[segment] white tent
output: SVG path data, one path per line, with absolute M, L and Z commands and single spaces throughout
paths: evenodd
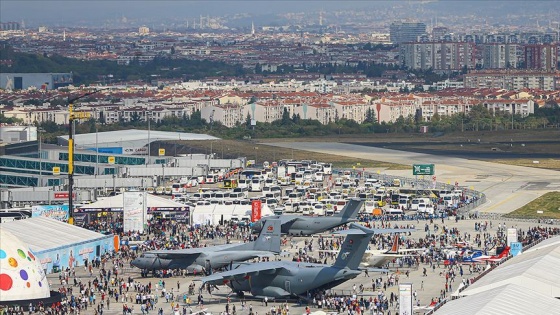
M 219 224 L 220 221 L 229 221 L 234 216 L 241 220 L 245 217 L 251 218 L 251 205 L 228 205 L 213 204 L 209 205 L 204 205 L 196 206 L 192 213 L 192 224 L 210 224 L 214 225 Z M 267 205 L 262 205 L 261 212 L 261 216 L 269 216 L 274 214 Z
M 30 249 L 35 252 L 41 252 L 50 250 L 56 248 L 107 238 L 107 236 L 96 232 L 49 218 L 43 217 L 36 217 L 23 220 L 18 220 L 1 224 L 0 229 L 9 231 L 26 244 L 29 244 Z
M 497 287 L 509 284 L 516 284 L 525 288 L 553 298 L 560 298 L 560 270 L 558 267 L 560 264 L 560 244 L 552 245 L 555 241 L 551 240 L 546 243 L 537 245 L 530 250 L 522 254 L 512 258 L 483 277 L 461 293 L 460 295 L 471 295 L 487 291 Z M 560 240 L 560 237 L 555 237 L 556 240 Z
M 109 212 L 122 211 L 123 205 L 123 194 L 118 195 L 101 199 L 96 202 L 81 207 L 75 212 L 94 212 L 107 211 Z M 189 206 L 179 203 L 169 199 L 164 198 L 150 194 L 147 194 L 147 204 L 148 212 L 159 211 L 185 211 L 189 210 Z
M 560 307 L 560 300 L 549 297 L 515 284 L 507 284 L 488 291 L 478 293 L 449 302 L 444 305 L 434 313 L 436 314 L 457 315 L 481 315 L 486 314 L 503 315 L 523 315 L 530 314 L 549 315 L 558 314 Z
M 499 314 L 557 314 L 560 309 L 560 285 L 560 269 L 556 266 L 560 265 L 560 237 L 555 237 L 544 241 L 521 254 L 510 259 L 499 266 L 457 295 L 463 297 L 449 302 L 439 309 L 436 313 L 455 315 Z M 518 301 L 530 301 L 522 303 Z

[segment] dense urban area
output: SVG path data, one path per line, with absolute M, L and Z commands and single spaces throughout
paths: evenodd
M 4 122 L 17 122 L 24 125 L 36 124 L 52 133 L 60 126 L 68 124 L 67 100 L 73 96 L 99 90 L 80 102 L 80 111 L 88 112 L 93 122 L 84 129 L 93 129 L 96 121 L 103 131 L 130 125 L 146 129 L 147 121 L 152 119 L 155 128 L 166 130 L 206 130 L 226 138 L 283 137 L 348 133 L 489 130 L 542 128 L 559 126 L 560 72 L 558 68 L 559 23 L 545 15 L 527 17 L 537 22 L 529 25 L 515 25 L 516 19 L 509 26 L 478 21 L 469 28 L 464 25 L 465 19 L 435 16 L 424 19 L 428 21 L 384 19 L 380 22 L 373 22 L 358 14 L 321 11 L 314 13 L 277 15 L 283 25 L 268 25 L 257 18 L 245 17 L 245 26 L 239 16 L 204 16 L 172 22 L 166 27 L 151 28 L 124 16 L 101 25 L 84 27 L 52 26 L 25 27 L 25 22 L 2 22 L 0 113 Z M 413 7 L 420 16 L 423 11 Z
M 560 216 L 560 140 L 560 23 L 556 1 L 95 1 L 2 1 L 0 20 L 0 315 L 154 314 L 164 315 L 389 315 L 436 314 L 557 315 L 560 304 Z M 162 13 L 181 6 L 192 8 L 162 17 Z M 239 13 L 247 6 L 255 7 L 248 13 Z

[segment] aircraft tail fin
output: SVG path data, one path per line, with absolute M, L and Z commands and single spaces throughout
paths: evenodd
M 257 239 L 253 242 L 253 246 L 252 250 L 261 251 L 268 251 L 276 253 L 280 253 L 281 251 L 280 244 L 281 246 L 281 220 L 277 219 L 269 219 L 264 222 L 263 227 Z
M 346 267 L 355 270 L 359 268 L 363 256 L 367 248 L 374 231 L 357 224 L 351 224 L 350 227 L 352 229 L 347 231 L 347 235 L 342 245 L 338 256 L 333 266 L 341 268 L 345 268 Z
M 399 251 L 399 239 L 398 234 L 395 234 L 392 247 L 391 248 L 388 252 L 389 253 L 393 254 L 397 254 Z
M 342 210 L 337 214 L 335 216 L 341 217 L 344 219 L 356 219 L 358 213 L 362 207 L 364 202 L 358 199 L 350 199 L 346 204 Z
M 498 258 L 506 258 L 508 255 L 510 251 L 510 247 L 508 245 L 498 256 Z

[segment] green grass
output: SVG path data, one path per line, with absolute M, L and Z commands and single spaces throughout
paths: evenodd
M 533 219 L 560 219 L 560 192 L 556 191 L 557 192 L 549 192 L 540 197 L 536 199 L 524 206 L 504 216 L 506 217 L 514 218 Z M 538 211 L 543 211 L 542 214 L 536 212 Z

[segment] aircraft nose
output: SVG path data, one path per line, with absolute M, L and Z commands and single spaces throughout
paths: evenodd
M 137 258 L 135 259 L 130 262 L 131 266 L 132 266 L 140 268 L 140 260 L 141 259 Z
M 143 269 L 147 268 L 149 263 L 148 264 L 148 260 L 146 258 L 138 257 L 131 261 L 131 265 L 138 268 Z

